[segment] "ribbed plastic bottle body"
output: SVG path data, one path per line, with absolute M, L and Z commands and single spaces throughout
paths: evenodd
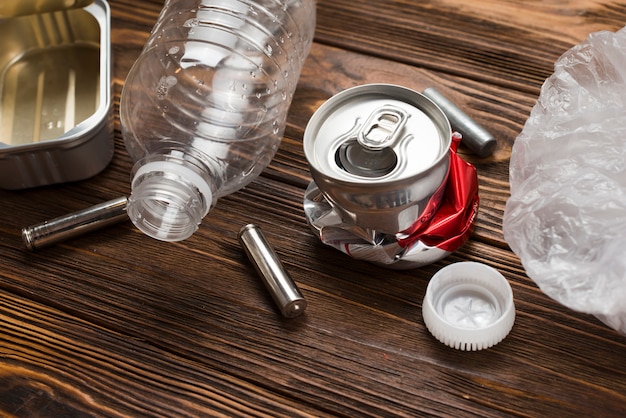
M 142 197 L 129 200 L 138 212 L 147 208 L 139 208 L 142 199 L 149 201 L 152 208 L 167 206 L 170 214 L 191 200 L 202 207 L 203 216 L 218 197 L 234 192 L 252 181 L 271 161 L 282 138 L 287 114 L 303 64 L 312 43 L 315 24 L 315 0 L 168 0 L 142 53 L 131 70 L 124 86 L 120 110 L 123 136 L 127 150 L 136 163 L 132 194 L 144 181 L 136 175 L 151 179 L 153 191 L 158 191 L 158 176 L 165 177 L 167 182 L 178 176 L 185 186 L 208 192 L 189 199 L 181 195 L 172 201 L 168 200 L 176 187 L 170 183 L 169 192 L 158 193 L 152 198 L 141 189 Z M 184 239 L 163 233 L 159 236 L 149 231 L 159 220 L 158 211 L 152 211 L 149 228 L 142 228 L 142 213 L 131 212 L 132 221 L 148 234 L 164 240 Z M 144 167 L 155 161 L 168 162 L 155 164 L 149 170 Z

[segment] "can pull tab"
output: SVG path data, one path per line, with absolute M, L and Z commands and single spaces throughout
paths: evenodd
M 392 146 L 399 135 L 408 118 L 407 112 L 395 106 L 385 106 L 375 110 L 368 118 L 357 136 L 357 140 L 360 145 L 371 150 L 380 150 Z
M 407 113 L 395 106 L 384 106 L 371 113 L 367 120 L 358 131 L 355 138 L 353 137 L 338 148 L 335 159 L 339 167 L 351 174 L 364 177 L 373 178 L 382 177 L 392 172 L 398 164 L 398 158 L 392 147 L 399 137 L 408 117 Z

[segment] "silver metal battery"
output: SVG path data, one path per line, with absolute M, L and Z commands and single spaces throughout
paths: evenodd
M 440 108 L 423 95 L 411 89 L 389 84 L 368 84 L 348 89 L 332 97 L 316 111 L 307 125 L 304 135 L 304 150 L 314 182 L 341 216 L 344 224 L 355 225 L 367 231 L 395 235 L 410 228 L 424 216 L 430 218 L 439 205 L 430 199 L 443 193 L 436 193 L 447 178 L 449 168 L 452 131 L 449 121 Z
M 297 286 L 288 273 L 270 244 L 265 237 L 259 227 L 253 224 L 249 224 L 241 228 L 238 236 L 239 242 L 258 273 L 261 277 L 266 287 L 280 310 L 281 314 L 287 318 L 293 318 L 302 314 L 306 310 L 307 303 Z
M 491 155 L 497 146 L 497 141 L 493 135 L 464 112 L 437 90 L 432 87 L 424 90 L 422 93 L 440 107 L 450 121 L 452 128 L 457 131 L 462 135 L 462 143 L 465 145 L 477 155 L 482 158 Z
M 27 248 L 31 250 L 39 249 L 108 226 L 128 219 L 126 212 L 127 201 L 127 197 L 121 197 L 95 206 L 31 226 L 22 229 L 22 238 Z

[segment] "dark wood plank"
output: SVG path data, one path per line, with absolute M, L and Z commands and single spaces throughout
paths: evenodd
M 45 417 L 172 416 L 202 416 L 208 410 L 228 416 L 325 416 L 323 409 L 306 407 L 291 400 L 289 395 L 281 395 L 245 379 L 237 379 L 207 365 L 177 356 L 138 336 L 130 337 L 127 332 L 115 333 L 19 296 L 2 292 L 0 300 L 1 337 L 3 361 L 0 365 L 0 394 L 3 416 Z
M 180 244 L 154 244 L 125 224 L 95 236 L 86 237 L 31 255 L 11 246 L 0 247 L 0 255 L 5 262 L 3 289 L 78 317 L 113 335 L 129 336 L 174 357 L 169 362 L 183 361 L 189 371 L 199 367 L 197 380 L 208 380 L 206 368 L 218 371 L 217 381 L 229 375 L 244 380 L 226 392 L 240 399 L 253 386 L 291 395 L 315 409 L 314 416 L 329 412 L 351 416 L 411 415 L 436 411 L 446 415 L 497 416 L 502 413 L 539 415 L 593 413 L 596 401 L 604 401 L 607 414 L 618 412 L 623 404 L 625 367 L 613 361 L 624 341 L 594 319 L 573 313 L 549 300 L 525 276 L 510 252 L 472 241 L 448 261 L 477 260 L 498 266 L 513 284 L 519 316 L 512 334 L 495 349 L 479 353 L 455 352 L 435 341 L 425 329 L 419 312 L 427 280 L 443 263 L 417 271 L 394 272 L 360 263 L 319 245 L 298 222 L 299 214 L 288 204 L 279 204 L 286 188 L 262 179 L 248 189 L 225 200 L 228 206 L 214 213 L 224 223 L 204 225 L 195 238 Z M 236 244 L 234 225 L 241 225 L 246 220 L 260 223 L 311 303 L 305 317 L 294 321 L 282 321 Z M 152 378 L 169 393 L 178 385 L 158 374 Z M 272 189 L 274 206 L 250 198 Z M 162 369 L 161 365 L 145 358 L 141 363 L 148 371 Z M 134 358 L 134 348 L 119 346 L 120 356 Z M 145 254 L 146 244 L 161 261 Z M 121 375 L 132 383 L 141 376 Z M 572 393 L 587 393 L 586 398 L 572 397 Z M 146 393 L 146 403 L 155 394 Z M 267 219 L 283 219 L 269 224 Z M 124 255 L 118 250 L 123 242 Z
M 403 62 L 440 73 L 456 75 L 513 90 L 533 93 L 551 73 L 553 63 L 563 51 L 583 40 L 588 33 L 600 30 L 617 30 L 623 26 L 624 5 L 595 1 L 569 2 L 524 2 L 491 0 L 476 2 L 461 2 L 453 0 L 433 2 L 389 1 L 383 5 L 365 0 L 357 0 L 344 4 L 329 0 L 319 0 L 317 41 L 399 62 Z

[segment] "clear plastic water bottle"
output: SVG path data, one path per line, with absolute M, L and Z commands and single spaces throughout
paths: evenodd
M 166 241 L 182 240 L 193 234 L 204 217 L 219 197 L 229 194 L 243 187 L 259 175 L 272 159 L 282 138 L 288 111 L 303 63 L 310 49 L 315 29 L 315 0 L 167 0 L 160 16 L 142 53 L 130 71 L 123 90 L 120 109 L 122 130 L 127 150 L 136 163 L 133 169 L 132 190 L 127 211 L 134 224 L 147 235 Z

